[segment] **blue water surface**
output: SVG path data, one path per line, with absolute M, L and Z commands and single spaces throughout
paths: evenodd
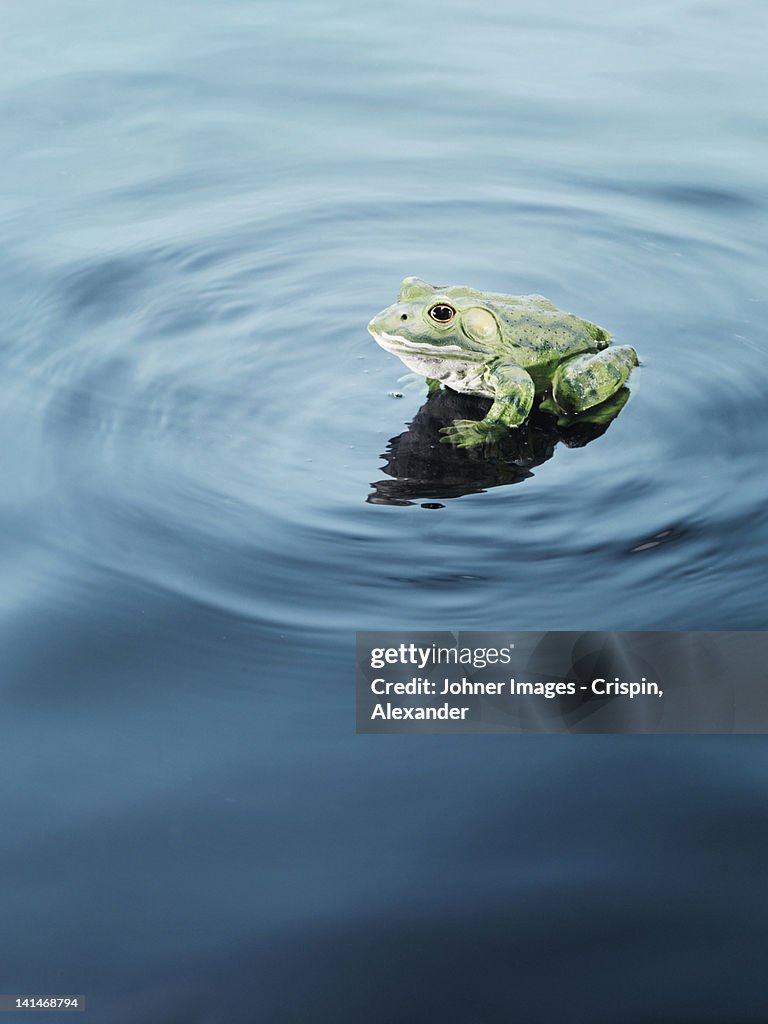
M 354 736 L 355 629 L 765 629 L 768 619 L 767 355 L 768 23 L 762 0 L 478 4 L 463 0 L 361 6 L 346 0 L 29 1 L 5 5 L 0 85 L 0 323 L 3 559 L 0 992 L 83 992 L 97 1024 L 206 1024 L 282 1022 L 492 1024 L 765 1022 L 768 755 L 762 738 Z M 409 275 L 507 293 L 540 292 L 636 347 L 642 360 L 621 413 L 600 436 L 564 439 L 540 423 L 521 448 L 496 460 L 431 446 L 410 422 L 423 416 L 424 388 L 397 383 L 404 368 L 371 340 L 364 327 Z

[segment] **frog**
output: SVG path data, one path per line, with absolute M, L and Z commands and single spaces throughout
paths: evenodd
M 429 393 L 441 387 L 493 400 L 483 420 L 457 420 L 442 429 L 442 441 L 465 449 L 493 442 L 526 422 L 537 397 L 542 398 L 541 407 L 567 417 L 580 415 L 608 400 L 625 385 L 633 369 L 640 365 L 636 350 L 628 345 L 611 345 L 611 336 L 604 328 L 558 308 L 541 294 L 516 296 L 476 290 L 465 286 L 434 286 L 415 276 L 403 280 L 397 301 L 377 314 L 368 325 L 368 331 L 383 349 L 398 356 L 411 372 L 426 378 Z

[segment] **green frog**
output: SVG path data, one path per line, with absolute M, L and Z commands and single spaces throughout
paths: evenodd
M 610 336 L 605 330 L 570 313 L 563 312 L 541 295 L 511 296 L 474 290 L 463 286 L 435 287 L 414 276 L 404 279 L 397 301 L 373 318 L 367 328 L 380 346 L 397 355 L 410 370 L 427 378 L 429 392 L 444 385 L 456 391 L 484 396 L 494 401 L 483 420 L 458 420 L 442 430 L 444 442 L 467 448 L 496 440 L 508 429 L 521 426 L 529 416 L 536 396 L 548 393 L 550 406 L 564 415 L 580 414 L 606 401 L 622 388 L 639 362 L 634 348 L 625 345 L 610 347 Z

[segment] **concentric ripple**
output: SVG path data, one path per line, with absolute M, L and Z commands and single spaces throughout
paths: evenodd
M 721 583 L 736 537 L 761 536 L 764 502 L 758 474 L 766 452 L 761 427 L 762 368 L 755 372 L 765 339 L 746 318 L 757 313 L 759 294 L 749 281 L 757 246 L 700 228 L 689 232 L 689 205 L 640 197 L 615 209 L 611 191 L 593 185 L 574 190 L 571 207 L 546 195 L 511 198 L 517 247 L 526 253 L 526 267 L 507 279 L 514 291 L 537 290 L 611 328 L 617 340 L 631 342 L 643 357 L 629 405 L 608 434 L 584 450 L 562 451 L 522 486 L 452 503 L 436 523 L 402 509 L 398 518 L 363 506 L 368 479 L 376 477 L 385 442 L 421 404 L 418 390 L 396 405 L 386 394 L 400 376 L 400 364 L 374 348 L 364 329 L 369 312 L 389 301 L 397 283 L 397 246 L 378 252 L 389 273 L 352 266 L 349 253 L 387 226 L 396 239 L 418 218 L 438 244 L 442 224 L 459 219 L 470 223 L 480 252 L 491 246 L 507 205 L 502 198 L 457 204 L 444 197 L 416 202 L 303 207 L 297 233 L 290 205 L 228 224 L 225 208 L 218 231 L 83 255 L 61 266 L 40 265 L 8 352 L 21 415 L 56 509 L 43 526 L 47 542 L 105 569 L 129 573 L 204 601 L 283 626 L 297 618 L 324 627 L 349 615 L 376 620 L 405 575 L 428 587 L 433 567 L 450 562 L 463 585 L 446 588 L 444 613 L 485 622 L 501 594 L 508 609 L 524 598 L 526 621 L 560 606 L 565 620 L 572 590 L 651 592 L 663 575 L 681 579 L 703 562 Z M 647 537 L 685 525 L 684 541 L 643 559 L 626 557 Z M 502 568 L 536 566 L 538 601 L 517 590 Z M 468 283 L 500 287 L 500 273 L 480 266 Z

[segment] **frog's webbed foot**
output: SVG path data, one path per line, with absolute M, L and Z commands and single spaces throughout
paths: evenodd
M 640 365 L 635 350 L 629 346 L 617 346 L 604 349 L 597 353 L 579 355 L 561 364 L 555 372 L 553 379 L 553 398 L 559 410 L 566 413 L 581 413 L 605 401 L 621 389 L 628 379 L 633 368 Z
M 502 422 L 485 419 L 480 421 L 470 420 L 455 420 L 451 425 L 441 428 L 440 432 L 443 436 L 439 439 L 441 444 L 451 444 L 460 448 L 467 448 L 491 444 L 498 441 L 508 433 L 509 427 Z

